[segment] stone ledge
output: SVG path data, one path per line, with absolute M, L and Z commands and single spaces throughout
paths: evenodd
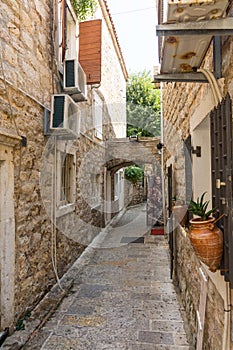
M 0 130 L 0 144 L 4 144 L 4 145 L 13 147 L 14 146 L 17 144 L 20 144 L 21 138 L 21 137 L 15 134 L 12 134 L 8 132 L 5 130 Z

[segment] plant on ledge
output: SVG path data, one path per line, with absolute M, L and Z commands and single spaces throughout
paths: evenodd
M 197 216 L 189 221 L 190 223 L 190 240 L 195 252 L 201 261 L 209 267 L 210 271 L 215 272 L 219 267 L 221 261 L 223 250 L 223 235 L 220 229 L 216 226 L 216 222 L 223 216 L 220 216 L 217 220 L 210 215 L 216 211 L 216 208 L 208 210 L 209 201 L 204 201 L 204 197 L 206 193 L 205 191 L 201 196 L 200 199 L 198 197 L 196 202 L 191 200 L 188 210 Z
M 93 15 L 95 11 L 97 5 L 97 1 L 95 0 L 71 0 L 71 3 L 75 12 L 76 15 L 79 21 L 83 21 L 86 20 L 89 15 Z
M 216 208 L 210 209 L 208 212 L 207 210 L 209 203 L 209 201 L 205 201 L 204 203 L 204 197 L 206 193 L 207 192 L 204 192 L 199 200 L 199 198 L 198 197 L 196 202 L 192 200 L 190 202 L 188 210 L 199 217 L 203 220 L 207 220 L 211 214 L 215 212 L 216 210 Z

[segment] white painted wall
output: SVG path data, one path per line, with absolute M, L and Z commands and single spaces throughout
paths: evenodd
M 194 200 L 204 192 L 207 191 L 205 198 L 205 200 L 210 200 L 210 209 L 212 206 L 211 199 L 212 195 L 211 182 L 211 153 L 210 130 L 210 124 L 209 113 L 214 107 L 211 91 L 206 94 L 196 109 L 194 114 L 191 118 L 190 123 L 190 127 L 193 147 L 196 148 L 196 146 L 201 146 L 201 157 L 199 158 L 194 155 L 192 156 L 193 166 L 193 196 Z M 205 272 L 213 282 L 224 301 L 226 303 L 227 298 L 226 295 L 227 294 L 226 283 L 223 276 L 218 271 L 214 273 L 210 272 L 208 268 L 202 263 Z
M 209 117 L 206 117 L 193 131 L 191 135 L 192 137 L 192 144 L 195 150 L 197 146 L 201 146 L 201 157 L 197 157 L 194 153 L 192 157 L 193 167 L 193 197 L 195 201 L 202 193 L 207 192 L 205 196 L 205 200 L 211 200 L 212 193 L 211 186 L 211 168 L 210 135 L 210 126 Z
M 117 138 L 122 138 L 126 137 L 126 82 L 119 59 L 117 55 L 111 35 L 105 19 L 99 8 L 95 15 L 95 18 L 102 18 L 102 68 L 101 84 L 99 88 L 105 99 L 110 117 L 112 122 L 115 134 Z

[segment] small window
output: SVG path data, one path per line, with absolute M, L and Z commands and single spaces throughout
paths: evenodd
M 94 131 L 94 136 L 101 140 L 103 139 L 103 124 L 102 126 L 103 120 L 103 101 L 98 94 L 94 93 L 93 106 L 93 115 Z
M 120 184 L 119 179 L 119 172 L 118 172 L 114 174 L 114 200 L 117 200 L 119 197 L 119 189 L 120 191 L 119 184 Z
M 90 203 L 92 208 L 98 207 L 101 203 L 101 175 L 99 174 L 91 174 L 91 178 L 90 176 L 91 182 L 91 188 L 90 186 L 91 194 Z
M 63 148 L 58 146 L 57 154 L 56 167 L 56 179 L 57 179 L 56 183 L 57 191 L 56 189 L 57 197 L 57 217 L 67 214 L 69 212 L 74 210 L 75 201 L 76 195 L 76 152 L 69 149 L 69 151 L 61 149 Z
M 78 26 L 76 17 L 72 8 L 65 0 L 58 1 L 57 15 L 58 27 L 56 35 L 57 39 L 58 47 L 58 61 L 60 67 L 65 59 L 73 59 L 78 57 Z
M 62 154 L 61 155 L 61 181 L 60 202 L 68 203 L 72 203 L 73 202 L 72 183 L 72 168 L 74 161 L 74 156 L 70 154 L 66 154 L 64 153 Z

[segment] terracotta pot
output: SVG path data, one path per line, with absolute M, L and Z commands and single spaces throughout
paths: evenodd
M 215 272 L 219 266 L 221 261 L 223 250 L 223 236 L 222 232 L 218 227 L 214 225 L 215 218 L 212 217 L 205 221 L 199 218 L 197 218 L 190 220 L 190 239 L 194 249 L 197 255 L 200 259 L 203 262 L 209 267 L 210 271 Z

